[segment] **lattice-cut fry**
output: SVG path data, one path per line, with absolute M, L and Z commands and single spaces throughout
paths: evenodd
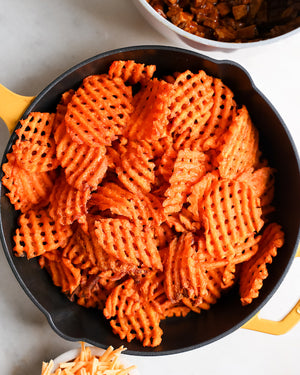
M 108 167 L 114 171 L 116 170 L 117 166 L 119 166 L 121 161 L 120 156 L 120 154 L 117 148 L 111 146 L 107 146 L 106 149 L 106 155 Z
M 122 271 L 118 272 L 115 272 L 111 270 L 94 273 L 82 273 L 80 284 L 70 297 L 70 299 L 78 304 L 87 308 L 97 308 L 102 310 L 104 309 L 107 298 L 113 289 L 122 282 L 124 281 L 124 276 L 126 276 L 126 272 Z
M 218 268 L 228 266 L 229 262 L 227 258 L 223 259 L 218 259 L 211 255 L 207 250 L 206 244 L 206 240 L 204 235 L 198 235 L 200 236 L 195 239 L 196 245 L 196 257 L 198 262 L 204 267 L 205 271 Z
M 209 192 L 203 201 L 202 208 L 202 218 L 205 231 L 207 251 L 215 258 L 220 259 L 226 258 L 230 260 L 235 256 L 235 247 L 243 243 L 247 238 L 257 232 L 259 232 L 263 225 L 263 221 L 261 217 L 262 212 L 259 199 L 250 187 L 246 184 L 241 182 L 226 179 L 214 182 Z
M 100 212 L 103 211 L 110 210 L 112 215 L 124 216 L 134 221 L 135 216 L 134 212 L 135 208 L 135 195 L 127 190 L 114 183 L 110 182 L 107 182 L 102 185 L 98 187 L 97 191 L 92 194 L 90 199 L 88 203 L 88 208 L 90 212 L 96 211 Z
M 164 75 L 163 78 L 166 82 L 173 84 L 175 83 L 176 78 L 174 74 L 172 75 Z
M 139 193 L 140 189 L 144 192 L 150 192 L 151 188 L 155 181 L 155 171 L 154 173 L 155 164 L 151 161 L 153 157 L 151 146 L 145 141 L 136 142 L 132 141 L 126 146 L 126 150 L 121 156 L 120 166 L 116 168 L 116 171 L 119 179 L 128 190 L 134 193 Z
M 219 273 L 214 270 L 209 270 L 207 276 L 210 282 L 208 283 L 207 288 L 209 292 L 207 296 L 203 298 L 203 301 L 199 303 L 198 300 L 195 306 L 194 300 L 187 297 L 183 297 L 182 299 L 182 303 L 186 306 L 192 311 L 199 314 L 203 310 L 209 310 L 212 304 L 215 304 L 221 296 L 222 290 L 221 286 L 222 282 L 221 274 L 220 276 Z
M 98 185 L 102 180 L 107 170 L 108 164 L 106 156 L 106 150 L 105 146 L 94 147 L 90 147 L 87 145 L 74 142 L 66 130 L 64 123 L 62 123 L 57 126 L 54 136 L 56 144 L 56 154 L 61 166 L 64 168 L 64 172 L 69 185 L 73 186 L 77 189 L 82 191 L 88 189 L 95 190 Z
M 203 310 L 209 310 L 211 306 L 216 303 L 220 298 L 224 290 L 231 287 L 235 281 L 235 265 L 228 264 L 227 266 L 217 267 L 210 269 L 205 272 L 206 282 L 206 293 L 203 297 L 202 302 L 195 304 L 194 300 L 187 297 L 182 298 L 182 302 L 194 312 L 199 313 Z
M 182 149 L 187 149 L 199 151 L 203 151 L 201 149 L 197 149 L 194 147 L 193 149 L 192 145 L 194 144 L 195 139 L 191 137 L 191 131 L 190 129 L 186 129 L 184 132 L 174 138 L 173 148 L 178 151 Z M 197 136 L 197 133 L 195 133 L 195 136 Z
M 140 217 L 141 223 L 147 223 L 147 225 L 154 228 L 162 224 L 166 219 L 162 205 L 161 201 L 158 197 L 153 194 L 149 193 L 150 194 L 140 194 L 136 200 L 136 206 L 140 211 Z
M 203 201 L 207 193 L 211 187 L 213 182 L 219 180 L 219 174 L 217 171 L 207 172 L 200 180 L 200 181 L 195 184 L 191 186 L 190 193 L 187 197 L 187 203 L 189 203 L 188 209 L 191 213 L 196 221 L 200 221 L 201 214 L 201 209 Z
M 73 293 L 71 297 L 71 301 L 75 301 L 79 305 L 88 308 L 96 308 L 102 310 L 104 309 L 107 298 L 111 290 L 108 290 L 101 285 L 99 281 L 99 277 L 96 275 L 89 275 L 87 276 L 83 276 L 80 283 L 78 287 Z
M 66 246 L 62 251 L 62 257 L 70 260 L 73 265 L 77 268 L 90 274 L 95 274 L 99 273 L 99 269 L 97 266 L 97 261 L 95 255 L 95 251 L 94 246 L 89 235 L 83 231 L 79 226 L 75 232 Z
M 218 150 L 219 154 L 216 160 L 220 175 L 223 178 L 228 178 L 232 179 L 237 177 L 237 175 L 252 167 L 256 166 L 258 162 L 260 154 L 259 149 L 259 138 L 257 129 L 253 125 L 246 107 L 243 106 L 241 109 L 237 110 L 237 114 L 233 118 L 232 122 L 228 130 L 222 138 L 220 146 Z
M 185 229 L 187 231 L 196 232 L 196 231 L 200 230 L 201 225 L 200 222 L 195 221 L 191 214 L 186 208 L 182 208 L 182 209 L 178 214 L 178 218 L 181 224 Z
M 186 317 L 191 310 L 188 306 L 184 305 L 182 302 L 176 303 L 172 303 L 171 301 L 167 300 L 166 301 L 164 305 L 164 314 L 163 319 L 170 317 Z
M 183 207 L 180 212 L 174 214 L 168 215 L 166 219 L 166 223 L 170 226 L 171 229 L 173 226 L 177 233 L 188 231 L 193 232 L 199 231 L 201 227 L 201 223 L 199 221 L 195 221 L 193 216 L 190 211 Z
M 95 233 L 101 247 L 109 254 L 123 262 L 137 266 L 142 266 L 157 269 L 162 269 L 161 259 L 157 248 L 152 230 L 148 227 L 137 226 L 126 219 L 114 219 L 108 218 L 95 221 Z
M 69 259 L 63 257 L 60 250 L 56 250 L 54 258 L 52 255 L 48 256 L 49 253 L 45 253 L 39 257 L 39 263 L 42 268 L 45 268 L 50 275 L 54 284 L 55 285 L 61 288 L 62 292 L 66 293 L 71 295 L 74 291 L 80 284 L 81 278 L 81 271 L 73 265 Z
M 135 279 L 138 286 L 138 290 L 142 298 L 146 299 L 151 305 L 158 313 L 161 317 L 165 317 L 165 309 L 170 305 L 164 290 L 164 280 L 165 276 L 162 271 L 148 271 L 146 274 L 139 278 Z
M 161 158 L 158 167 L 158 173 L 166 180 L 164 181 L 169 181 L 172 175 L 174 166 L 178 153 L 179 152 L 174 149 L 173 144 L 170 144 L 169 146 L 164 153 Z
M 161 176 L 157 176 L 156 179 L 156 184 L 153 188 L 151 192 L 152 195 L 154 196 L 161 201 L 162 203 L 165 198 L 165 193 L 168 188 L 169 188 L 169 183 L 163 179 L 162 178 Z
M 169 300 L 166 295 L 164 285 L 164 280 L 165 276 L 163 272 L 159 271 L 150 271 L 139 280 L 138 279 L 139 287 L 139 291 L 142 297 L 146 299 L 160 316 L 161 319 L 174 316 L 183 317 L 187 315 L 191 310 L 181 303 L 174 303 Z
M 128 220 L 124 219 L 110 219 L 100 219 L 95 222 L 95 233 L 101 247 L 110 255 L 111 255 L 125 263 L 133 264 L 137 267 L 139 264 L 139 256 L 138 251 L 132 238 L 132 234 L 130 232 L 131 228 L 131 224 Z
M 164 278 L 164 274 L 162 271 L 158 271 L 154 270 L 156 271 L 149 271 L 138 280 L 139 286 L 139 291 L 143 297 L 147 298 L 151 302 L 157 299 L 163 294 L 164 294 L 164 287 L 163 282 Z
M 174 237 L 174 233 L 170 227 L 167 223 L 162 223 L 161 225 L 157 226 L 154 227 L 154 236 L 156 243 L 157 247 L 159 251 L 166 248 Z
M 74 94 L 69 104 L 65 118 L 65 122 L 67 129 L 73 140 L 81 144 L 84 143 L 91 146 L 111 145 L 112 141 L 116 139 L 119 135 L 123 134 L 124 130 L 128 123 L 130 113 L 132 112 L 132 92 L 131 87 L 126 86 L 121 78 L 114 78 L 110 79 L 105 73 L 100 75 L 93 75 L 85 78 L 82 84 Z
M 67 111 L 67 107 L 73 96 L 75 92 L 72 88 L 62 94 L 60 101 L 58 104 L 56 108 L 55 117 L 53 127 L 53 133 L 55 134 L 57 127 L 64 123 L 65 117 Z
M 166 136 L 167 135 L 166 128 L 168 121 L 168 115 L 170 112 L 169 107 L 170 97 L 173 90 L 173 85 L 169 84 L 165 81 L 161 81 L 156 78 L 148 82 L 146 86 L 141 89 L 134 97 L 133 103 L 134 107 L 133 113 L 131 114 L 127 134 L 128 139 L 133 140 L 143 140 L 150 142 Z
M 13 146 L 13 151 L 20 166 L 25 169 L 31 172 L 46 172 L 57 168 L 58 164 L 56 157 L 55 143 L 52 134 L 53 125 L 55 114 L 36 112 L 31 112 L 26 119 L 20 120 L 21 126 L 15 132 L 19 138 Z
M 6 155 L 8 162 L 3 164 L 2 168 L 4 175 L 2 178 L 2 184 L 9 190 L 6 194 L 10 201 L 14 206 L 16 210 L 20 210 L 23 213 L 31 209 L 45 207 L 49 201 L 49 196 L 54 184 L 56 173 L 55 171 L 43 172 L 30 172 L 20 167 L 17 162 L 14 153 L 11 153 Z
M 221 288 L 223 289 L 227 289 L 233 286 L 235 282 L 236 274 L 236 265 L 232 263 L 229 263 L 224 269 L 222 277 L 222 281 Z
M 194 143 L 190 146 L 194 149 L 200 149 L 206 151 L 210 149 L 214 149 L 218 147 L 221 137 L 228 129 L 232 121 L 233 116 L 236 110 L 236 104 L 233 98 L 233 94 L 231 90 L 218 78 L 213 79 L 212 87 L 214 91 L 213 97 L 214 99 L 213 106 L 210 110 L 211 114 L 208 120 L 200 133 L 200 137 L 194 141 Z
M 201 265 L 197 258 L 196 249 L 194 245 L 194 235 L 190 232 L 183 233 L 179 239 L 175 238 L 170 244 L 167 258 L 164 264 L 165 278 L 164 283 L 166 295 L 170 301 L 175 303 L 180 301 L 184 297 L 194 300 L 196 305 L 202 302 L 202 297 L 207 294 L 206 287 L 206 278 L 205 271 Z
M 246 182 L 255 192 L 260 199 L 262 209 L 264 215 L 274 210 L 274 207 L 271 206 L 274 196 L 274 188 L 275 176 L 274 178 L 275 171 L 273 168 L 265 166 L 254 171 L 251 169 L 246 171 L 236 178 L 239 180 Z
M 151 79 L 152 79 L 153 75 L 156 70 L 156 65 L 148 65 L 137 63 L 132 60 L 123 61 L 119 60 L 113 62 L 109 68 L 109 74 L 108 72 L 110 78 L 114 78 L 118 77 L 124 80 L 124 82 L 128 82 L 129 84 L 133 85 L 138 83 L 145 84 Z
M 184 149 L 179 151 L 174 165 L 174 169 L 169 181 L 170 186 L 165 193 L 166 198 L 163 203 L 163 206 L 166 214 L 171 214 L 180 211 L 184 202 L 185 202 L 187 196 L 190 192 L 191 186 L 199 181 L 205 174 L 207 170 L 207 157 L 204 153 L 197 151 L 192 151 L 188 149 Z
M 93 253 L 93 257 L 96 261 L 96 265 L 100 272 L 111 270 L 115 271 L 116 269 L 120 270 L 121 262 L 114 257 L 108 254 L 99 243 L 98 239 L 95 233 L 95 222 L 102 219 L 102 216 L 92 215 L 87 214 L 87 225 L 91 243 L 92 247 L 91 250 Z
M 38 211 L 30 210 L 20 216 L 18 221 L 19 227 L 16 231 L 14 238 L 15 245 L 13 250 L 16 256 L 27 256 L 28 259 L 38 256 L 46 252 L 54 250 L 66 246 L 69 238 L 72 234 L 72 230 L 70 226 L 61 224 L 52 219 L 47 211 L 43 209 Z
M 137 225 L 141 224 L 151 227 L 156 227 L 161 225 L 165 220 L 165 218 L 160 200 L 151 194 L 143 194 L 135 195 L 127 190 L 114 183 L 107 182 L 98 188 L 96 192 L 92 194 L 90 201 L 88 203 L 88 207 L 90 211 L 103 211 L 110 210 L 113 215 L 125 216 Z
M 158 139 L 154 139 L 148 142 L 151 148 L 153 156 L 156 162 L 157 161 L 161 158 L 168 148 L 173 144 L 173 140 L 171 136 L 166 136 Z
M 254 234 L 246 238 L 246 239 L 243 243 L 235 247 L 235 255 L 231 262 L 233 264 L 237 264 L 242 263 L 248 260 L 254 256 L 258 250 L 258 245 L 261 238 L 261 236 L 259 235 Z
M 70 186 L 67 182 L 63 172 L 56 181 L 53 187 L 50 197 L 50 204 L 49 213 L 52 218 L 57 222 L 63 225 L 69 225 L 76 221 L 80 223 L 84 223 L 87 211 L 86 205 L 90 197 L 90 190 L 79 191 L 75 188 Z
M 111 290 L 114 289 L 117 285 L 121 283 L 127 275 L 133 276 L 137 275 L 129 269 L 127 270 L 121 267 L 120 269 L 116 269 L 115 271 L 111 270 L 103 271 L 98 274 L 99 279 L 99 283 L 107 290 Z M 142 272 L 140 272 L 141 276 Z
M 254 256 L 258 250 L 258 244 L 261 238 L 261 236 L 252 235 L 245 240 L 244 243 L 235 247 L 235 254 L 233 258 L 229 260 L 228 258 L 218 259 L 211 255 L 207 250 L 205 237 L 201 235 L 197 240 L 197 256 L 196 254 L 197 259 L 203 266 L 206 271 L 217 268 L 226 267 L 230 266 L 231 268 L 237 264 L 242 263 L 248 260 Z
M 103 311 L 105 317 L 109 319 L 114 332 L 119 335 L 121 339 L 126 339 L 129 343 L 135 338 L 142 342 L 144 346 L 148 346 L 153 347 L 158 346 L 161 342 L 161 337 L 163 332 L 159 326 L 160 320 L 160 316 L 146 299 L 141 298 L 135 287 L 133 279 L 129 279 L 115 288 L 111 293 L 107 299 L 105 308 Z
M 209 76 L 202 70 L 195 74 L 188 70 L 178 76 L 174 84 L 174 92 L 170 106 L 171 112 L 169 117 L 170 121 L 169 127 L 169 131 L 172 135 L 174 132 L 175 137 L 188 131 L 189 139 L 196 139 L 203 130 L 203 128 L 210 116 L 210 111 L 213 105 L 213 97 L 214 91 L 212 87 L 213 78 Z
M 105 151 L 103 147 L 98 147 L 96 148 L 89 148 L 88 153 L 82 153 L 75 158 L 70 157 L 72 158 L 70 165 L 65 164 L 65 173 L 68 183 L 78 189 L 82 191 L 86 189 L 95 190 L 101 182 L 104 177 L 107 170 L 108 164 L 107 159 L 105 155 Z
M 276 223 L 271 223 L 264 229 L 257 253 L 249 260 L 241 265 L 240 276 L 240 293 L 242 305 L 246 305 L 252 302 L 253 299 L 259 297 L 259 292 L 263 284 L 263 280 L 267 278 L 268 275 L 267 264 L 271 264 L 273 259 L 277 254 L 277 250 L 283 246 L 284 242 L 284 234 L 281 228 L 281 226 Z
M 203 303 L 205 304 L 206 303 L 210 305 L 216 303 L 217 301 L 221 296 L 222 291 L 223 287 L 224 284 L 223 279 L 225 268 L 226 267 L 219 267 L 221 268 L 217 268 L 209 270 L 206 275 L 208 281 L 206 285 L 207 293 L 203 298 Z M 203 309 L 205 307 L 200 305 L 198 306 Z
M 263 197 L 266 192 L 274 186 L 274 175 L 275 171 L 273 168 L 269 167 L 263 167 L 254 171 L 250 170 L 239 176 L 238 176 L 237 180 L 243 181 L 250 185 L 260 199 Z

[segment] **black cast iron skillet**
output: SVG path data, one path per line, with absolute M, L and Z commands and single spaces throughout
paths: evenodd
M 39 267 L 36 261 L 15 257 L 12 252 L 13 244 L 12 240 L 18 214 L 5 196 L 6 190 L 1 184 L 1 237 L 3 248 L 9 263 L 17 279 L 29 297 L 46 316 L 51 326 L 59 335 L 68 340 L 81 340 L 103 348 L 109 345 L 117 347 L 123 344 L 128 348 L 127 354 L 144 355 L 158 355 L 175 353 L 192 349 L 208 344 L 225 336 L 242 326 L 256 315 L 277 289 L 285 276 L 295 256 L 299 240 L 300 204 L 299 196 L 300 186 L 299 160 L 294 144 L 284 123 L 274 108 L 254 85 L 247 72 L 237 64 L 229 61 L 218 61 L 190 51 L 164 46 L 140 46 L 120 49 L 100 54 L 77 65 L 63 74 L 42 91 L 29 106 L 22 117 L 26 117 L 32 111 L 54 111 L 62 93 L 71 88 L 76 88 L 87 75 L 107 72 L 112 61 L 131 59 L 141 63 L 157 65 L 157 75 L 171 74 L 171 72 L 189 70 L 196 72 L 202 68 L 209 74 L 220 78 L 234 92 L 237 103 L 246 105 L 254 123 L 260 132 L 260 147 L 272 167 L 276 168 L 276 189 L 275 204 L 277 209 L 272 218 L 282 225 L 286 238 L 284 246 L 268 268 L 270 276 L 266 279 L 259 296 L 251 305 L 242 307 L 240 302 L 237 288 L 233 289 L 208 311 L 204 311 L 199 315 L 191 313 L 185 318 L 170 318 L 160 323 L 164 333 L 161 345 L 155 349 L 145 348 L 137 340 L 130 343 L 122 341 L 112 333 L 110 326 L 98 310 L 86 309 L 71 302 L 54 286 L 47 273 Z M 2 162 L 6 162 L 6 153 L 10 152 L 17 136 L 13 133 L 8 143 Z

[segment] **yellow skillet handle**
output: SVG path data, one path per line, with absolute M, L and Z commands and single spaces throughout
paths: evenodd
M 20 118 L 26 109 L 35 97 L 31 97 L 23 96 L 16 94 L 9 90 L 7 88 L 0 84 L 0 116 L 4 121 L 10 133 L 12 133 Z
M 242 328 L 244 328 L 270 334 L 279 335 L 283 334 L 287 332 L 297 324 L 300 320 L 300 299 L 289 313 L 280 321 L 273 321 L 266 319 L 259 318 L 258 313 L 246 323 Z M 300 257 L 300 246 L 297 252 L 296 257 Z

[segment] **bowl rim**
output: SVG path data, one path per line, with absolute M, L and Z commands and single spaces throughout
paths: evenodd
M 186 39 L 194 43 L 193 45 L 189 45 L 190 47 L 197 48 L 196 45 L 203 45 L 209 47 L 214 47 L 214 48 L 227 50 L 240 49 L 252 47 L 263 46 L 267 44 L 273 43 L 284 38 L 289 37 L 299 32 L 300 32 L 300 26 L 288 32 L 278 36 L 262 40 L 255 41 L 249 42 L 238 43 L 230 42 L 223 42 L 197 36 L 186 31 L 173 24 L 173 23 L 159 15 L 155 10 L 148 2 L 147 0 L 132 0 L 136 5 L 138 4 L 144 8 L 147 12 L 159 22 L 176 34 L 180 36 L 181 41 L 187 44 Z
M 61 363 L 70 362 L 76 358 L 80 353 L 81 352 L 81 348 L 73 348 L 62 353 L 53 359 L 54 366 L 52 371 L 51 374 L 58 368 Z M 101 355 L 105 352 L 105 349 L 93 346 L 94 345 L 85 344 L 86 349 L 88 346 L 91 350 L 92 355 L 100 356 Z M 124 352 L 122 352 L 119 357 L 119 363 L 123 365 L 124 367 L 128 368 L 135 364 L 129 362 L 126 358 L 123 358 L 127 355 L 124 356 Z M 129 372 L 128 371 L 128 375 L 139 375 L 139 373 L 137 367 L 136 367 Z

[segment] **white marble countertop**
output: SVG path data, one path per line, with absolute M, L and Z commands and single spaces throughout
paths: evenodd
M 147 44 L 173 45 L 182 46 L 169 41 L 152 29 L 143 19 L 129 0 L 26 0 L 0 0 L 1 7 L 0 16 L 0 82 L 10 89 L 22 95 L 36 95 L 49 83 L 64 71 L 77 63 L 102 52 L 120 47 Z M 130 356 L 129 360 L 137 365 L 141 375 L 185 374 L 253 374 L 292 375 L 300 373 L 299 353 L 300 345 L 300 323 L 284 336 L 274 336 L 240 329 L 220 340 L 204 347 L 177 355 L 157 357 L 140 357 Z M 44 316 L 27 297 L 14 277 L 2 251 L 0 253 L 0 373 L 7 375 L 40 374 L 41 362 L 54 357 L 64 351 L 78 346 L 77 343 L 66 341 L 53 332 Z M 275 106 L 288 127 L 300 151 L 300 126 L 299 122 L 300 88 L 299 64 L 300 58 L 300 32 L 275 44 L 229 52 L 202 52 L 215 59 L 231 59 L 243 65 L 251 75 L 255 84 Z M 300 297 L 300 259 L 295 259 L 289 273 L 280 287 L 261 312 L 261 316 L 274 319 L 281 319 Z M 9 137 L 7 130 L 1 121 L 0 134 L 0 150 L 2 154 Z

